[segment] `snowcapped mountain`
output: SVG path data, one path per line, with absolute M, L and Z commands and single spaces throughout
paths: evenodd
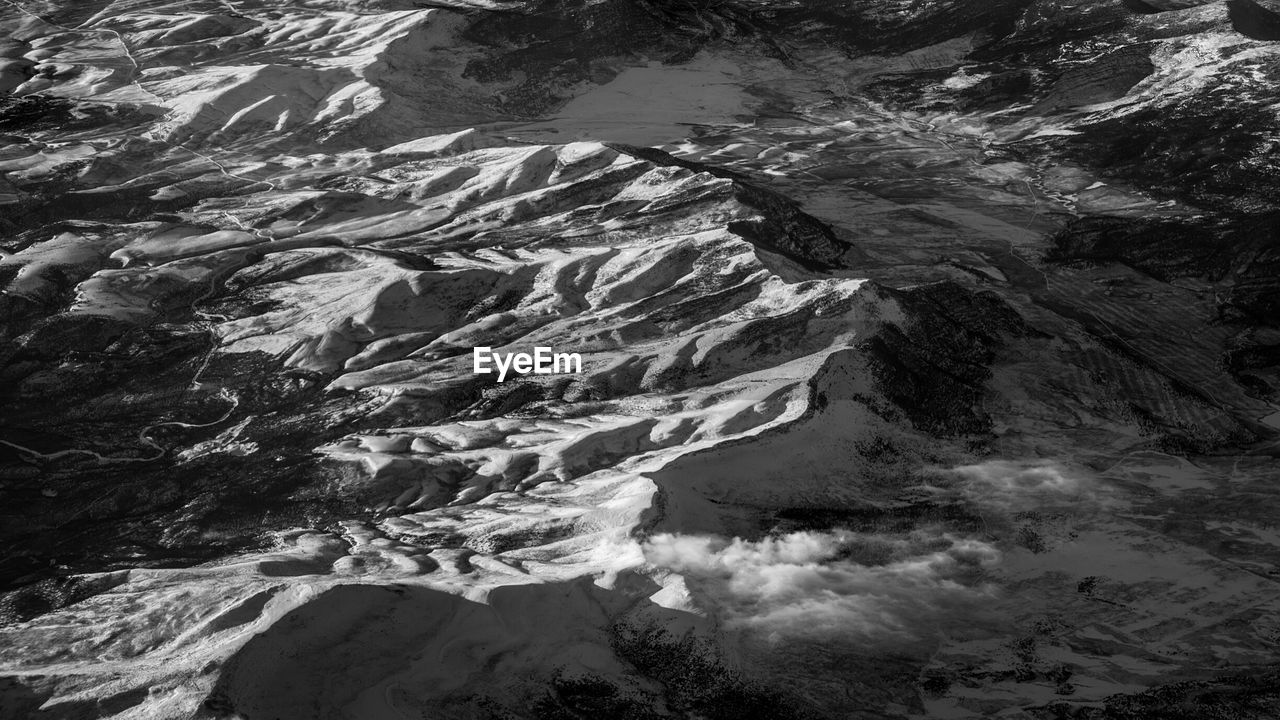
M 1255 0 L 405 0 L 0 0 L 0 538 L 0 716 L 19 718 L 984 718 L 1276 717 L 1280 701 L 1276 461 L 1280 428 L 1280 4 Z M 480 349 L 514 358 L 540 348 L 581 359 L 574 372 L 477 373 Z

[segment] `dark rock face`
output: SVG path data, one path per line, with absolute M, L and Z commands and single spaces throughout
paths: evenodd
M 829 269 L 839 267 L 850 246 L 839 239 L 829 225 L 803 212 L 797 203 L 781 194 L 752 182 L 742 174 L 710 165 L 682 159 L 660 150 L 610 143 L 609 146 L 623 153 L 668 167 L 679 167 L 698 172 L 703 172 L 733 182 L 733 196 L 745 205 L 759 211 L 762 217 L 758 220 L 740 221 L 730 224 L 730 229 L 765 249 L 779 253 L 806 266 L 816 269 Z
M 1117 177 L 1161 193 L 1211 208 L 1224 208 L 1253 213 L 1280 205 L 1280 174 L 1269 160 L 1270 136 L 1277 128 L 1277 121 L 1259 105 L 1260 98 L 1246 96 L 1224 106 L 1207 97 L 1169 108 L 1141 110 L 1130 115 L 1084 126 L 1080 135 L 1067 139 L 1063 146 L 1071 157 Z
M 1214 0 L 1122 0 L 1125 7 L 1138 14 L 1152 14 L 1180 10 L 1208 4 Z
M 1004 62 L 1017 66 L 1052 67 L 1059 60 L 1082 60 L 1097 53 L 1086 52 L 1077 54 L 1101 38 L 1112 37 L 1125 31 L 1131 17 L 1121 3 L 1049 0 L 1035 0 L 1022 9 L 1015 24 L 1006 32 L 989 33 L 992 40 L 976 47 L 970 56 L 973 61 Z
M 1123 97 L 1129 90 L 1154 72 L 1155 68 L 1149 57 L 1149 50 L 1142 46 L 1129 46 L 1105 54 L 1097 58 L 1071 68 L 1061 75 L 1038 106 L 1037 111 L 1049 113 L 1059 109 L 1112 101 Z
M 138 108 L 126 105 L 106 105 L 50 96 L 29 96 L 15 97 L 7 95 L 0 97 L 0 132 L 21 136 L 25 133 L 47 130 L 86 130 L 108 125 L 141 121 L 147 118 L 147 114 Z
M 1055 236 L 1056 246 L 1050 260 L 1087 260 L 1097 262 L 1117 261 L 1124 262 L 1165 282 L 1184 277 L 1203 277 L 1212 281 L 1223 281 L 1232 266 L 1239 248 L 1214 241 L 1223 239 L 1213 226 L 1173 220 L 1168 221 L 1096 217 L 1075 221 Z M 1239 236 L 1232 236 L 1239 243 Z
M 912 315 L 905 327 L 889 326 L 859 346 L 867 354 L 880 389 L 917 428 L 942 435 L 979 436 L 989 431 L 991 421 L 980 405 L 995 355 L 1007 338 L 1028 335 L 1031 331 L 1013 310 L 993 294 L 973 293 L 953 283 L 939 283 L 892 293 Z
M 123 574 L 98 576 L 94 578 L 76 577 L 51 578 L 22 586 L 15 590 L 0 593 L 0 626 L 16 624 L 71 605 L 92 596 L 118 586 L 126 580 Z
M 1242 720 L 1264 720 L 1274 714 L 1274 709 L 1280 702 L 1280 670 L 1270 667 L 1247 673 L 1233 673 L 1211 680 L 1195 680 L 1172 683 L 1134 695 L 1109 698 L 1104 707 L 1087 710 L 1078 716 L 1085 720 L 1118 720 L 1132 718 L 1159 717 L 1179 720 L 1206 717 L 1238 718 Z
M 1280 15 L 1274 11 L 1266 8 L 1252 0 L 1227 0 L 1230 20 L 1236 31 L 1252 39 L 1266 41 L 1280 41 Z
M 1216 222 L 1152 221 L 1132 219 L 1090 218 L 1073 223 L 1056 236 L 1057 247 L 1050 258 L 1060 260 L 1120 261 L 1166 282 L 1180 278 L 1193 277 L 1224 284 L 1227 289 L 1220 308 L 1224 320 L 1240 322 L 1250 325 L 1277 325 L 1280 296 L 1280 216 L 1269 214 L 1264 216 Z
M 977 83 L 961 92 L 955 104 L 958 108 L 965 111 L 972 111 L 986 108 L 1012 105 L 1030 96 L 1035 80 L 1033 72 L 1025 69 L 1019 69 L 1000 72 L 984 78 Z
M 257 544 L 261 528 L 328 522 L 350 514 L 369 499 L 355 493 L 341 500 L 317 492 L 316 479 L 323 475 L 340 484 L 345 480 L 341 469 L 325 469 L 310 451 L 317 439 L 341 435 L 345 425 L 333 421 L 358 404 L 346 398 L 323 398 L 314 379 L 277 376 L 270 362 L 211 363 L 201 378 L 235 390 L 240 400 L 229 415 L 224 397 L 187 388 L 208 347 L 207 337 L 130 330 L 101 350 L 66 354 L 55 373 L 21 350 L 5 367 L 11 384 L 2 399 L 6 409 L 0 436 L 52 455 L 73 448 L 76 452 L 38 463 L 35 474 L 4 482 L 3 538 L 19 549 L 0 562 L 0 588 L 15 588 L 46 576 L 53 562 L 73 572 L 94 572 L 136 566 L 169 567 L 199 562 Z M 272 459 L 221 455 L 182 463 L 164 452 L 168 446 L 191 446 L 246 420 L 238 441 L 266 449 Z M 0 446 L 0 457 L 22 457 L 12 447 Z M 84 449 L 111 459 L 100 465 Z M 178 421 L 207 427 L 165 427 Z M 15 377 L 12 372 L 25 368 L 32 374 Z
M 1236 344 L 1224 349 L 1224 362 L 1247 384 L 1265 397 L 1275 397 L 1279 389 L 1264 379 L 1278 370 L 1275 342 L 1261 339 L 1272 335 L 1259 329 L 1280 328 L 1280 218 L 1275 213 L 1251 217 L 1197 221 L 1120 218 L 1087 218 L 1073 222 L 1055 236 L 1056 246 L 1048 258 L 1059 261 L 1121 262 L 1167 283 L 1184 278 L 1199 278 L 1221 288 L 1215 293 L 1219 319 L 1241 333 Z

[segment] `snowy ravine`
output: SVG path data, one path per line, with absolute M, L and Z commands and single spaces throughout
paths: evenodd
M 1280 6 L 1259 0 L 881 0 L 856 4 L 800 0 L 190 0 L 0 0 L 0 539 L 0 718 L 562 719 L 1275 717 L 1280 710 L 1280 493 L 1280 181 Z M 475 375 L 474 347 L 515 354 L 543 347 L 582 356 L 581 374 Z

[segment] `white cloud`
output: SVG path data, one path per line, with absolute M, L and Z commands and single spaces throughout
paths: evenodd
M 978 464 L 958 467 L 944 472 L 961 479 L 961 490 L 968 499 L 979 504 L 1003 510 L 1016 511 L 1043 507 L 1047 504 L 1096 500 L 1096 488 L 1077 473 L 1052 462 L 1018 463 L 1007 461 L 990 461 Z
M 643 545 L 647 562 L 683 575 L 697 598 L 731 627 L 755 629 L 774 636 L 811 637 L 834 634 L 868 640 L 920 639 L 933 633 L 951 617 L 961 614 L 991 594 L 981 582 L 983 569 L 998 561 L 999 553 L 986 543 L 947 536 L 916 534 L 902 539 L 844 531 L 794 533 L 755 541 L 715 537 L 665 534 L 652 537 Z

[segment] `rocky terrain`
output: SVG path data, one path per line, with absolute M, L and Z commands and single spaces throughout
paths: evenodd
M 1275 718 L 1280 709 L 1280 202 L 1280 5 L 1266 0 L 279 0 L 0 0 L 0 539 L 0 718 L 1035 718 Z M 540 346 L 582 355 L 582 373 L 506 378 L 473 373 L 473 347 L 519 352 Z

